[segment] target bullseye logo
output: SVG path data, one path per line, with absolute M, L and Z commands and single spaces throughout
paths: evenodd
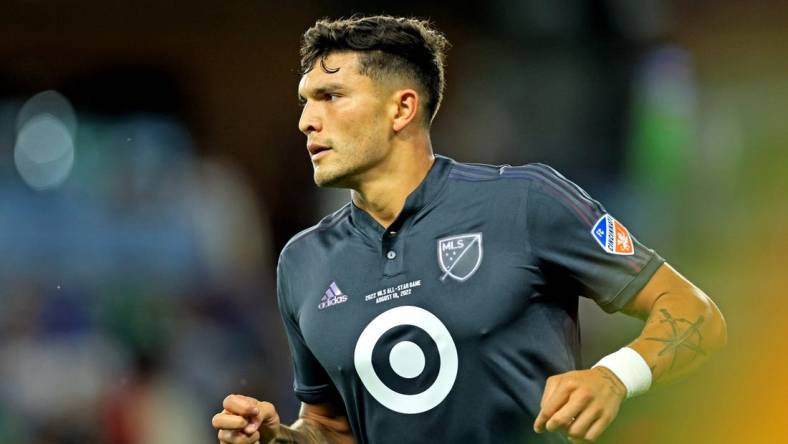
M 401 306 L 389 310 L 379 315 L 368 324 L 359 336 L 354 353 L 354 364 L 358 375 L 368 392 L 381 404 L 394 411 L 406 414 L 417 414 L 430 410 L 442 402 L 450 392 L 456 380 L 458 368 L 458 360 L 457 349 L 449 331 L 435 315 L 424 309 L 412 306 Z M 414 394 L 403 394 L 392 389 L 381 380 L 373 365 L 373 352 L 381 337 L 393 328 L 402 326 L 412 326 L 424 331 L 436 345 L 440 364 L 435 381 L 422 392 Z M 389 364 L 394 373 L 403 378 L 411 379 L 416 378 L 424 372 L 427 357 L 420 346 L 410 341 L 401 341 L 394 345 L 389 355 Z

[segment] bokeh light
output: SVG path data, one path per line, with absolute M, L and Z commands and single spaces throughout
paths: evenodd
M 19 173 L 26 183 L 36 190 L 43 190 L 57 186 L 66 180 L 74 165 L 75 151 L 74 142 L 67 126 L 60 120 L 48 113 L 34 115 L 23 123 L 18 132 L 14 152 L 14 160 Z
M 51 116 L 66 127 L 72 139 L 76 137 L 77 126 L 78 122 L 76 114 L 70 101 L 62 94 L 54 90 L 48 90 L 37 93 L 27 100 L 19 110 L 16 122 L 17 129 L 19 132 L 26 123 L 37 116 L 47 114 Z

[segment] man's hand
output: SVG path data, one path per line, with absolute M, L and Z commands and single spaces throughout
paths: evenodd
M 600 366 L 591 369 L 574 371 L 552 376 L 547 379 L 541 403 L 541 410 L 534 423 L 534 430 L 538 433 L 560 430 L 564 431 L 573 443 L 594 442 L 613 420 L 617 415 L 620 405 L 626 397 L 626 387 L 609 369 Z
M 273 405 L 267 402 L 262 402 L 250 397 L 232 394 L 226 397 L 223 402 L 223 411 L 215 415 L 212 420 L 212 426 L 218 430 L 219 444 L 248 444 L 267 443 L 276 436 L 280 425 L 280 419 Z

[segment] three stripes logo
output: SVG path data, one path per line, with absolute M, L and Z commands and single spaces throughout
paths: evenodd
M 331 306 L 346 302 L 348 299 L 347 295 L 343 294 L 335 282 L 332 282 L 322 297 L 318 307 L 321 310 Z

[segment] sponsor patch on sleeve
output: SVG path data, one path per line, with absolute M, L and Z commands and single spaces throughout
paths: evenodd
M 627 229 L 619 222 L 608 214 L 602 215 L 592 228 L 591 233 L 597 242 L 607 253 L 619 255 L 634 255 L 634 246 L 630 235 Z

